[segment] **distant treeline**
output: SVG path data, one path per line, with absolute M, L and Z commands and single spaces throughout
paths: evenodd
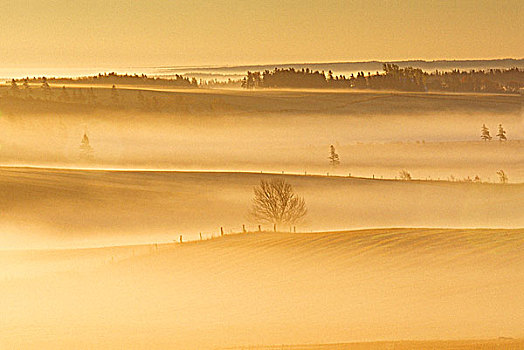
M 10 114 L 29 113 L 68 113 L 72 112 L 89 113 L 95 111 L 132 111 L 187 114 L 196 113 L 223 113 L 231 110 L 230 104 L 218 96 L 207 98 L 205 94 L 192 94 L 189 88 L 187 93 L 178 91 L 169 93 L 165 93 L 141 88 L 120 88 L 114 83 L 110 89 L 108 86 L 82 85 L 73 86 L 66 84 L 61 85 L 48 83 L 51 79 L 42 78 L 41 83 L 37 84 L 35 78 L 29 84 L 29 79 L 22 79 L 22 83 L 14 79 L 4 86 L 0 85 L 0 110 L 4 113 Z
M 153 85 L 157 86 L 180 87 L 185 87 L 189 88 L 198 87 L 199 84 L 195 78 L 190 79 L 179 75 L 175 75 L 171 78 L 167 79 L 168 78 L 149 77 L 144 74 L 139 75 L 137 74 L 131 75 L 125 74 L 121 75 L 113 72 L 111 73 L 101 73 L 97 75 L 77 78 L 53 78 L 39 77 L 20 79 L 16 80 L 16 82 L 21 83 L 42 84 L 46 83 L 51 84 L 98 84 L 121 85 L 145 85 L 149 86 Z
M 407 67 L 402 69 L 398 65 L 385 63 L 383 67 L 383 73 L 376 72 L 375 74 L 360 72 L 356 75 L 352 74 L 348 77 L 341 75 L 336 76 L 330 70 L 327 74 L 323 71 L 312 71 L 307 68 L 299 70 L 293 68 L 283 69 L 276 68 L 271 71 L 267 70 L 263 72 L 247 72 L 241 83 L 242 87 L 249 89 L 256 88 L 344 88 L 413 91 L 439 91 L 462 92 L 483 92 L 500 93 L 507 92 L 514 93 L 524 86 L 524 70 L 518 68 L 506 69 L 475 70 L 465 71 L 456 70 L 445 72 L 436 71 L 432 73 L 428 73 L 418 68 Z

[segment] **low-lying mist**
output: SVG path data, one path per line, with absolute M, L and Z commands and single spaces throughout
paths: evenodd
M 211 349 L 262 344 L 303 344 L 377 340 L 523 337 L 523 288 L 524 127 L 519 95 L 431 94 L 381 92 L 180 90 L 94 87 L 40 88 L 35 86 L 0 92 L 0 349 L 17 349 L 129 349 L 158 348 Z M 254 189 L 261 180 L 284 178 L 305 201 L 308 211 L 303 221 L 278 227 L 249 218 Z M 480 128 L 486 124 L 494 140 L 480 142 Z M 506 129 L 508 141 L 496 141 L 499 123 Z M 330 165 L 330 145 L 341 160 L 337 166 Z
M 247 223 L 246 216 L 258 175 L 237 175 L 233 172 L 337 175 L 345 178 L 294 177 L 290 180 L 306 197 L 310 211 L 307 222 L 301 224 L 302 231 L 397 226 L 466 227 L 520 227 L 523 218 L 518 212 L 522 189 L 520 185 L 495 186 L 486 184 L 500 182 L 498 171 L 503 170 L 511 184 L 524 181 L 524 126 L 518 96 L 459 94 L 420 94 L 380 92 L 300 91 L 152 90 L 120 87 L 115 91 L 100 85 L 93 90 L 69 86 L 46 95 L 37 87 L 18 92 L 16 97 L 6 89 L 0 100 L 0 166 L 34 167 L 27 169 L 3 169 L 1 178 L 2 238 L 7 247 L 87 246 L 173 240 L 180 236 L 195 237 L 201 232 L 209 236 L 221 227 L 234 231 Z M 231 174 L 60 171 L 44 170 L 49 168 L 94 169 L 225 171 Z M 398 182 L 377 180 L 399 178 L 401 171 L 407 171 L 414 180 L 445 180 L 451 182 Z M 480 142 L 480 129 L 483 124 L 489 127 L 495 140 Z M 340 164 L 334 168 L 328 161 L 331 144 L 340 157 Z M 495 137 L 499 123 L 507 130 L 508 142 L 498 142 Z M 140 107 L 140 100 L 157 106 L 157 111 L 147 111 Z M 86 96 L 92 96 L 94 103 L 84 103 Z M 373 180 L 347 179 L 349 175 Z
M 509 176 L 510 183 L 524 181 L 524 174 L 521 165 L 524 161 L 524 130 L 521 120 L 512 116 L 491 116 L 432 115 L 404 116 L 399 115 L 379 116 L 288 115 L 223 116 L 219 117 L 145 114 L 128 114 L 105 112 L 99 115 L 3 115 L 0 119 L 0 165 L 29 165 L 63 167 L 147 169 L 261 171 L 351 175 L 357 176 L 395 178 L 401 169 L 410 171 L 415 178 L 426 179 L 473 178 L 478 175 L 483 181 L 497 182 L 496 171 L 503 169 Z M 502 143 L 497 141 L 481 142 L 479 137 L 482 124 L 489 125 L 494 133 L 498 124 L 503 124 L 510 141 Z M 340 166 L 334 169 L 328 165 L 329 145 L 334 145 L 341 158 Z M 85 132 L 93 151 L 90 157 L 83 157 L 80 145 Z
M 249 214 L 254 188 L 262 178 L 283 176 L 306 201 L 309 212 L 304 221 L 296 225 L 299 232 L 377 227 L 523 227 L 524 218 L 521 214 L 524 195 L 524 185 L 418 181 L 406 181 L 359 179 L 344 177 L 269 175 L 254 173 L 118 171 L 58 170 L 31 168 L 3 168 L 0 172 L 1 245 L 5 248 L 85 247 L 175 241 L 182 235 L 184 240 L 198 239 L 201 232 L 204 239 L 219 235 L 221 226 L 226 233 L 241 232 L 243 223 L 249 231 L 257 231 L 260 223 L 263 230 L 273 230 L 272 225 L 250 221 Z M 292 227 L 286 226 L 278 229 L 289 232 Z

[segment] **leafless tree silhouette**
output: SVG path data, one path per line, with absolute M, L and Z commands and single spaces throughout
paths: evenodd
M 410 173 L 406 170 L 403 170 L 399 172 L 399 176 L 401 180 L 405 180 L 407 181 L 412 180 L 412 177 Z
M 301 220 L 307 213 L 306 203 L 303 198 L 296 195 L 292 186 L 283 179 L 278 178 L 271 180 L 261 180 L 259 185 L 254 188 L 254 197 L 251 211 L 251 215 L 254 220 L 272 223 L 277 225 L 282 224 L 292 224 Z
M 504 171 L 502 169 L 498 171 L 497 172 L 498 177 L 499 175 L 499 179 L 500 183 L 505 184 L 508 182 L 508 178 Z

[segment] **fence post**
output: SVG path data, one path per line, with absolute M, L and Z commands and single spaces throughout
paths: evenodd
M 296 226 L 293 226 L 293 230 L 295 234 L 296 232 Z
M 274 224 L 274 232 L 277 232 L 277 226 L 278 225 Z
M 182 235 L 180 235 L 179 240 L 181 244 L 182 242 Z
M 199 233 L 200 239 L 202 242 L 202 233 L 201 232 Z
M 243 223 L 242 227 L 243 233 L 246 233 L 245 223 L 244 225 Z
M 223 227 L 220 228 L 221 232 L 221 236 L 225 235 L 224 234 L 224 232 Z
M 258 231 L 261 232 L 261 225 L 258 225 Z

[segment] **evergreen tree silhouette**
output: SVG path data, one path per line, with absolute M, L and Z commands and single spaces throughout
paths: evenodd
M 336 166 L 340 164 L 339 156 L 336 152 L 335 148 L 332 144 L 330 147 L 330 155 L 328 158 L 330 161 L 331 166 L 335 167 Z
M 93 150 L 90 144 L 89 139 L 86 132 L 85 132 L 82 139 L 80 146 L 80 157 L 83 159 L 87 160 L 91 160 L 93 157 Z
M 113 84 L 111 91 L 111 97 L 113 104 L 118 104 L 119 102 L 119 95 L 118 91 L 115 84 L 114 86 Z
M 498 134 L 496 135 L 499 139 L 500 142 L 508 140 L 507 139 L 506 135 L 505 137 L 506 132 L 503 128 L 502 124 L 499 124 L 498 129 Z
M 492 139 L 492 137 L 490 135 L 489 130 L 484 123 L 481 130 L 481 136 L 480 136 L 482 140 L 487 141 Z

